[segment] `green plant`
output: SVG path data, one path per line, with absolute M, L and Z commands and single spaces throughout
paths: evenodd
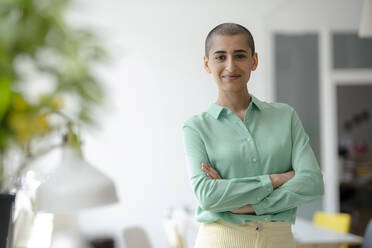
M 94 117 L 94 110 L 104 103 L 104 91 L 99 81 L 93 72 L 95 66 L 106 58 L 105 50 L 99 45 L 99 39 L 92 33 L 85 29 L 77 29 L 66 23 L 64 16 L 69 0 L 0 0 L 0 7 L 0 170 L 0 191 L 18 190 L 19 180 L 25 172 L 30 161 L 44 154 L 54 146 L 47 141 L 54 135 L 61 135 L 61 131 L 66 128 L 66 121 L 54 121 L 52 113 L 59 113 L 59 116 L 65 116 L 68 112 L 71 119 L 78 124 L 94 126 L 97 122 Z M 35 149 L 36 144 L 43 144 L 43 149 Z M 19 159 L 15 162 L 10 160 L 16 155 Z M 74 100 L 75 104 L 69 104 Z

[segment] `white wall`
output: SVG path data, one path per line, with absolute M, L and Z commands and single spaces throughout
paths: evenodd
M 113 233 L 120 239 L 124 228 L 133 225 L 140 225 L 147 231 L 154 247 L 167 247 L 166 237 L 162 227 L 162 219 L 168 207 L 187 205 L 194 207 L 195 201 L 188 181 L 184 158 L 181 127 L 184 120 L 193 114 L 205 110 L 209 103 L 216 100 L 217 89 L 211 77 L 203 71 L 202 64 L 205 37 L 211 28 L 222 22 L 237 22 L 249 28 L 255 37 L 261 67 L 254 73 L 249 83 L 249 90 L 260 98 L 269 101 L 273 99 L 273 88 L 270 81 L 270 67 L 271 55 L 264 50 L 270 42 L 267 30 L 271 20 L 285 20 L 286 16 L 281 15 L 282 11 L 293 5 L 288 14 L 295 13 L 298 18 L 306 14 L 319 22 L 326 21 L 328 10 L 334 8 L 333 4 L 324 4 L 324 1 L 236 1 L 173 1 L 169 0 L 153 1 L 86 0 L 77 2 L 69 16 L 69 20 L 77 25 L 90 25 L 103 36 L 114 58 L 113 63 L 96 71 L 104 80 L 110 90 L 111 108 L 100 116 L 103 128 L 99 132 L 87 134 L 85 147 L 87 159 L 115 180 L 121 202 L 112 206 L 86 211 L 79 216 L 83 231 L 89 234 Z M 355 12 L 348 10 L 359 8 L 360 1 L 343 1 L 345 10 L 332 14 L 341 16 L 346 12 L 356 19 Z M 315 17 L 320 10 L 323 14 L 319 18 Z M 313 14 L 306 9 L 310 4 Z M 287 25 L 299 25 L 292 21 Z

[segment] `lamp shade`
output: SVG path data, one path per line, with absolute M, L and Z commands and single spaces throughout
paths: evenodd
M 361 19 L 359 31 L 359 36 L 362 37 L 372 37 L 372 0 L 364 0 L 364 4 L 363 6 Z
M 84 160 L 80 148 L 71 146 L 65 146 L 63 149 L 62 158 L 62 162 L 55 170 L 39 187 L 36 194 L 35 205 L 37 210 L 54 213 L 71 213 L 82 209 L 100 206 L 113 203 L 118 201 L 114 183 L 111 179 L 95 168 Z

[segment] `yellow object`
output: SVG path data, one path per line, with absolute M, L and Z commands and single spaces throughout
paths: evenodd
M 338 231 L 344 233 L 348 233 L 350 228 L 351 222 L 351 217 L 349 214 L 343 213 L 334 213 L 316 212 L 313 218 L 313 224 L 333 230 Z M 343 244 L 342 248 L 347 248 L 348 246 Z

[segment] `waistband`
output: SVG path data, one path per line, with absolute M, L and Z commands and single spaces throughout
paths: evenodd
M 211 223 L 203 223 L 201 224 L 205 227 L 216 225 L 217 225 L 222 228 L 229 228 L 233 229 L 237 231 L 241 231 L 245 232 L 250 231 L 260 231 L 281 232 L 279 233 L 287 232 L 291 232 L 291 226 L 290 222 L 285 222 L 279 221 L 275 222 L 253 221 L 243 225 L 236 225 L 229 223 L 226 222 L 220 219 L 216 221 Z

